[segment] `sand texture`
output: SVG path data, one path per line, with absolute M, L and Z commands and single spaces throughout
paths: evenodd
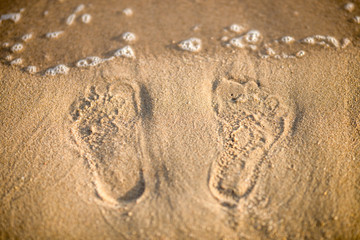
M 139 1 L 95 0 L 74 1 L 64 0 L 15 1 L 3 0 L 0 6 L 0 239 L 289 239 L 360 239 L 360 16 L 360 0 L 348 6 L 346 1 L 300 1 L 246 0 L 242 1 L 190 0 Z

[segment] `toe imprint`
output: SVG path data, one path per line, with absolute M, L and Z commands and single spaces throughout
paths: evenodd
M 252 80 L 240 83 L 224 79 L 217 86 L 214 92 L 214 109 L 218 118 L 219 124 L 219 133 L 223 140 L 223 150 L 218 159 L 212 163 L 209 175 L 209 186 L 210 190 L 214 196 L 225 205 L 230 206 L 236 205 L 240 199 L 249 195 L 255 186 L 258 178 L 261 165 L 269 151 L 280 138 L 285 135 L 288 122 L 286 116 L 287 111 L 278 98 L 269 94 L 261 88 Z

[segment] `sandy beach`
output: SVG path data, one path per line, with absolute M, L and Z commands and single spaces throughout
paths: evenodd
M 360 1 L 272 1 L 268 0 L 220 1 L 187 0 L 181 1 L 101 1 L 97 0 L 15 1 L 0 1 L 0 239 L 309 239 L 360 239 L 360 233 L 360 16 Z

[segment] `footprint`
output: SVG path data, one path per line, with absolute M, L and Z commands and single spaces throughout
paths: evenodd
M 218 119 L 219 125 L 219 133 L 223 141 L 223 150 L 218 159 L 213 162 L 209 174 L 209 187 L 212 194 L 217 199 L 224 205 L 231 207 L 236 206 L 241 199 L 246 197 L 251 193 L 255 186 L 259 175 L 260 168 L 269 151 L 280 138 L 285 136 L 288 128 L 287 111 L 279 99 L 271 95 L 257 85 L 256 81 L 250 80 L 234 81 L 232 80 L 225 79 L 215 83 L 213 97 L 213 101 L 214 109 Z
M 81 97 L 72 104 L 70 114 L 72 122 L 71 132 L 73 137 L 82 157 L 89 168 L 92 176 L 95 189 L 97 195 L 102 201 L 115 206 L 130 202 L 140 197 L 145 189 L 145 184 L 143 176 L 141 161 L 141 151 L 138 137 L 138 133 L 140 125 L 138 88 L 132 84 L 128 83 L 116 83 L 103 88 L 92 86 L 87 96 Z

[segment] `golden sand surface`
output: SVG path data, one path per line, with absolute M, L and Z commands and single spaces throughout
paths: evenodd
M 2 0 L 0 6 L 0 239 L 360 239 L 360 53 L 359 42 L 360 2 L 330 1 L 231 0 L 225 1 L 186 0 L 172 1 L 59 0 L 19 1 Z

